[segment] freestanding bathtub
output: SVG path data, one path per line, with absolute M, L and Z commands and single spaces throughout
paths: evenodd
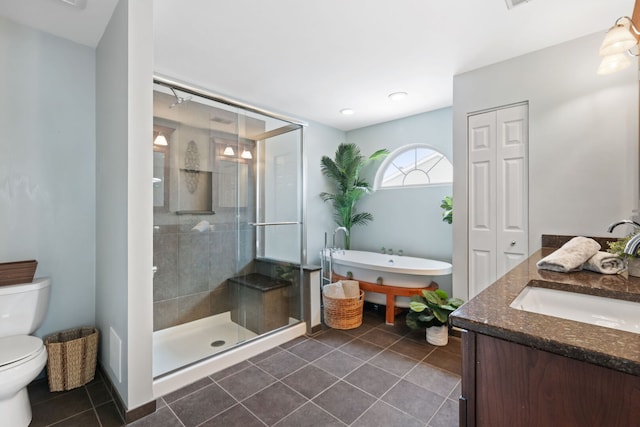
M 349 271 L 355 280 L 378 283 L 378 278 L 382 278 L 382 285 L 406 288 L 426 288 L 434 281 L 436 276 L 450 275 L 452 271 L 452 265 L 446 262 L 422 258 L 396 255 L 388 255 L 380 253 L 354 250 L 328 250 L 324 252 L 325 260 L 330 260 L 332 271 L 341 276 L 348 276 Z M 365 292 L 365 301 L 386 305 L 386 295 L 375 292 Z M 408 307 L 410 297 L 397 296 L 394 303 L 398 307 Z

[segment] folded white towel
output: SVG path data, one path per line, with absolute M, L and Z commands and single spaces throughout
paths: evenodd
M 625 268 L 625 263 L 619 256 L 603 251 L 599 251 L 585 262 L 583 269 L 604 274 L 617 274 Z
M 197 231 L 201 232 L 208 231 L 210 228 L 210 224 L 208 221 L 204 220 L 202 220 L 192 228 L 193 231 Z
M 360 296 L 359 282 L 354 280 L 341 280 L 342 287 L 346 298 L 356 298 Z
M 330 284 L 323 286 L 323 295 L 330 298 L 339 299 L 345 299 L 345 293 L 341 283 L 339 282 Z
M 595 240 L 585 237 L 579 236 L 573 238 L 551 254 L 538 261 L 537 266 L 539 269 L 543 269 L 560 272 L 569 272 L 581 270 L 583 264 L 600 250 L 601 246 Z

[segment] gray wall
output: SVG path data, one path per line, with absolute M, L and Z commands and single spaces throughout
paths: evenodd
M 120 0 L 96 50 L 97 83 L 96 88 L 96 244 L 96 323 L 102 332 L 100 360 L 123 400 L 130 410 L 152 400 L 152 256 L 152 187 L 150 181 L 152 174 L 152 153 L 151 146 L 152 124 L 152 0 Z M 120 350 L 110 331 L 114 330 L 121 342 Z M 117 365 L 121 365 L 121 376 L 117 375 Z
M 466 299 L 467 291 L 467 151 L 466 121 L 467 113 L 529 100 L 529 248 L 531 252 L 539 249 L 541 234 L 559 234 L 605 236 L 607 225 L 616 220 L 630 217 L 638 202 L 638 75 L 634 67 L 615 74 L 601 76 L 596 74 L 599 61 L 598 50 L 603 38 L 604 31 L 500 63 L 459 75 L 454 78 L 453 134 L 454 140 L 454 199 L 455 203 L 454 238 L 454 294 Z
M 320 252 L 324 245 L 324 232 L 328 233 L 330 244 L 331 234 L 335 227 L 333 220 L 331 205 L 322 201 L 319 196 L 320 192 L 331 191 L 330 185 L 320 170 L 320 158 L 324 155 L 333 155 L 338 145 L 345 140 L 345 132 L 320 124 L 312 122 L 304 130 L 304 145 L 303 149 L 304 173 L 304 182 L 306 189 L 306 243 L 307 261 L 311 264 L 320 264 Z
M 355 226 L 352 230 L 351 249 L 378 251 L 383 247 L 403 251 L 405 255 L 421 257 L 450 262 L 452 254 L 452 226 L 442 221 L 441 199 L 452 194 L 452 184 L 399 189 L 382 189 L 363 197 L 357 211 L 370 212 L 374 217 L 374 221 L 365 226 Z M 405 145 L 418 143 L 427 144 L 436 149 L 452 160 L 452 108 L 445 108 L 347 132 L 347 142 L 357 144 L 366 157 L 380 148 L 388 148 L 391 152 Z M 364 170 L 364 174 L 372 185 L 379 163 L 372 163 Z M 444 276 L 436 279 L 442 289 L 451 292 L 451 276 Z
M 39 262 L 35 276 L 50 276 L 52 280 L 51 302 L 44 323 L 36 333 L 39 337 L 60 330 L 94 323 L 95 215 L 95 53 L 93 49 L 35 30 L 0 17 L 0 61 L 3 65 L 0 74 L 0 127 L 2 134 L 0 141 L 0 262 L 35 259 Z

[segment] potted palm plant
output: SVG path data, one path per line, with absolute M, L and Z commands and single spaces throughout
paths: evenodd
M 464 303 L 461 299 L 455 298 L 449 298 L 447 292 L 438 288 L 437 290 L 423 290 L 421 295 L 415 295 L 411 297 L 410 310 L 406 318 L 406 324 L 412 329 L 419 329 L 426 328 L 426 338 L 429 343 L 434 345 L 443 346 L 448 343 L 448 324 L 449 314 Z
M 335 187 L 335 193 L 323 192 L 319 195 L 325 201 L 331 201 L 334 209 L 334 219 L 337 225 L 347 230 L 345 244 L 345 249 L 350 249 L 351 228 L 355 225 L 364 225 L 373 219 L 372 213 L 364 212 L 356 212 L 356 204 L 361 197 L 372 191 L 370 184 L 360 176 L 361 170 L 368 162 L 381 159 L 389 153 L 387 149 L 380 149 L 367 158 L 361 155 L 360 150 L 356 144 L 341 143 L 335 153 L 335 160 L 325 155 L 321 159 L 321 172 L 330 179 Z

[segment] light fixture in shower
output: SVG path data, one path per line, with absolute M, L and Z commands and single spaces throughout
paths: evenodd
M 234 156 L 235 154 L 234 150 L 233 149 L 230 145 L 227 145 L 224 150 L 223 153 L 224 156 Z
M 240 157 L 244 159 L 251 159 L 253 158 L 251 153 L 250 151 L 245 148 L 247 147 L 245 147 L 242 152 Z
M 166 138 L 162 133 L 158 133 L 158 134 L 154 140 L 154 145 L 159 146 L 168 146 L 168 142 Z

